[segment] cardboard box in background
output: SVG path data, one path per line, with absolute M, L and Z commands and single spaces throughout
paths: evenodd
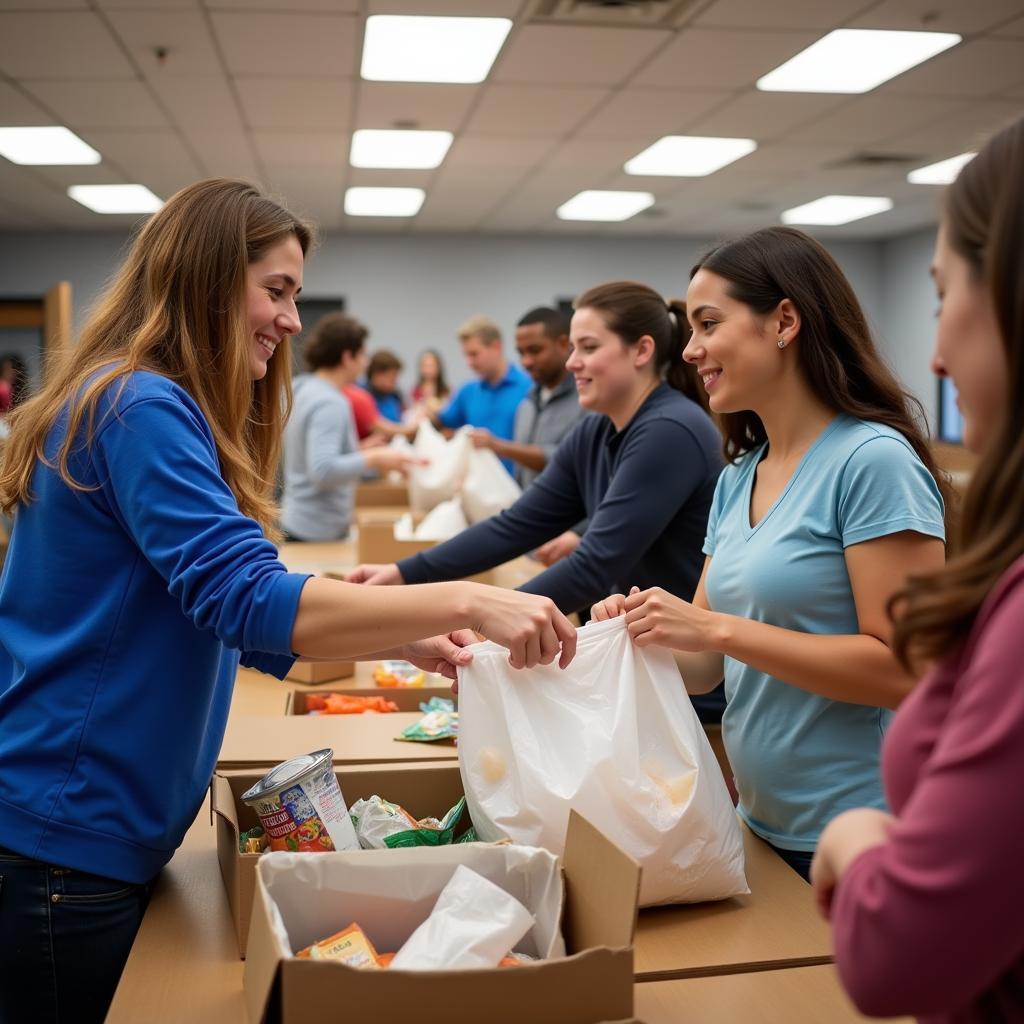
M 287 679 L 312 684 L 318 684 L 351 677 L 355 675 L 355 663 L 350 661 L 304 661 L 296 660 L 286 676 Z
M 286 700 L 285 715 L 307 715 L 307 700 L 308 696 L 327 697 L 334 693 L 358 697 L 380 697 L 394 702 L 402 712 L 419 711 L 421 703 L 429 701 L 434 696 L 454 701 L 457 707 L 457 698 L 448 687 L 373 688 L 331 689 L 312 694 L 304 690 L 292 690 Z
M 218 859 L 238 942 L 241 957 L 245 958 L 255 883 L 255 871 L 260 855 L 239 853 L 239 834 L 260 823 L 255 811 L 241 801 L 241 795 L 264 776 L 265 770 L 217 772 L 212 781 L 212 805 L 216 819 Z M 417 819 L 429 816 L 441 818 L 464 794 L 458 763 L 426 763 L 396 765 L 355 766 L 335 768 L 344 799 L 349 807 L 355 802 L 375 794 L 404 808 Z M 464 812 L 457 834 L 461 834 L 470 824 L 468 812 Z
M 357 559 L 360 564 L 385 564 L 395 562 L 435 546 L 435 541 L 396 540 L 394 536 L 395 519 L 383 517 L 361 517 L 358 523 L 358 534 L 356 544 Z
M 355 509 L 396 506 L 409 507 L 409 492 L 406 484 L 392 484 L 385 481 L 372 481 L 358 484 L 355 491 Z
M 358 970 L 336 963 L 280 957 L 271 930 L 268 896 L 260 883 L 255 888 L 249 949 L 244 978 L 245 997 L 252 1023 L 303 1024 L 321 1014 L 324 1007 L 343 1007 L 345 1015 L 353 1019 L 415 1020 L 420 1024 L 523 1024 L 590 1024 L 633 1016 L 633 942 L 641 868 L 574 811 L 570 816 L 563 868 L 566 892 L 562 923 L 568 956 L 507 969 L 425 972 Z

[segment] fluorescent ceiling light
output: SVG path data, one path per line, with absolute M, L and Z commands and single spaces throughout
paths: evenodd
M 425 191 L 418 188 L 396 187 L 351 187 L 346 190 L 344 205 L 345 213 L 351 216 L 410 217 L 418 213 L 425 199 Z
M 757 81 L 757 88 L 766 91 L 831 93 L 863 93 L 923 62 L 961 41 L 961 36 L 951 33 L 849 29 L 839 29 L 831 32 Z
M 840 225 L 890 210 L 894 205 L 892 199 L 886 197 L 864 196 L 828 195 L 803 205 L 784 211 L 781 216 L 782 222 L 786 224 L 829 225 Z
M 973 152 L 967 152 L 930 165 L 918 168 L 908 173 L 907 178 L 908 182 L 918 184 L 935 184 L 939 185 L 953 183 L 963 166 L 977 155 Z
M 650 192 L 623 191 L 586 190 L 579 193 L 558 208 L 556 212 L 560 219 L 569 220 L 614 222 L 627 220 L 642 210 L 652 206 L 656 200 Z
M 75 185 L 68 188 L 67 193 L 71 198 L 95 212 L 105 214 L 143 214 L 157 212 L 163 205 L 163 201 L 146 187 L 138 184 L 106 184 L 104 185 Z
M 742 138 L 724 138 L 674 135 L 663 137 L 624 165 L 625 172 L 632 175 L 641 175 L 694 177 L 708 175 L 754 151 L 758 147 L 754 140 Z
M 0 154 L 13 163 L 23 165 L 93 165 L 101 162 L 101 154 L 65 127 L 48 126 L 44 127 L 0 127 Z
M 363 129 L 354 131 L 350 154 L 350 162 L 353 167 L 362 168 L 431 169 L 441 164 L 453 140 L 453 133 L 446 131 L 399 130 L 382 130 Z
M 374 81 L 477 83 L 485 79 L 512 26 L 511 20 L 505 18 L 374 15 L 368 18 L 365 31 L 361 71 L 362 79 Z

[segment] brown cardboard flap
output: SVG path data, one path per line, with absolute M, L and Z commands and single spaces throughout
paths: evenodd
M 566 903 L 563 927 L 567 948 L 570 952 L 597 947 L 616 949 L 632 946 L 636 927 L 641 873 L 640 866 L 608 839 L 584 817 L 573 810 L 570 814 L 563 860 L 566 884 Z M 601 900 L 581 899 L 576 895 L 582 891 L 589 894 L 602 893 Z
M 240 832 L 234 797 L 229 781 L 222 774 L 218 773 L 213 776 L 212 785 L 212 811 L 226 820 L 233 828 L 237 836 Z
M 243 979 L 243 993 L 250 1023 L 255 1024 L 268 1019 L 267 1011 L 282 962 L 280 961 L 269 920 L 269 914 L 261 887 L 256 884 L 253 898 L 250 930 Z

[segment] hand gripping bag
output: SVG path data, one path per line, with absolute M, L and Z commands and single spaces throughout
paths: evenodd
M 462 504 L 467 520 L 472 524 L 496 515 L 513 504 L 522 494 L 521 488 L 507 471 L 495 453 L 486 449 L 472 449 L 469 455 L 467 472 L 461 491 Z
M 722 899 L 746 892 L 742 836 L 725 782 L 669 650 L 633 646 L 622 617 L 588 625 L 579 630 L 576 658 L 564 672 L 555 665 L 515 671 L 508 664 L 506 649 L 489 642 L 472 645 L 473 663 L 458 669 L 460 717 L 459 760 L 468 808 L 481 841 L 509 840 L 562 854 L 570 809 L 576 809 L 643 867 L 640 906 Z
M 409 474 L 410 506 L 415 513 L 424 514 L 432 510 L 435 506 L 456 496 L 460 491 L 467 472 L 472 443 L 467 433 L 458 433 L 448 442 L 429 422 L 424 421 L 418 429 L 413 445 L 413 452 L 416 458 L 426 460 L 426 464 L 412 467 Z

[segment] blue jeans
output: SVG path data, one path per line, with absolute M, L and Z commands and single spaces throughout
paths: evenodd
M 0 846 L 0 1024 L 102 1024 L 147 905 L 152 884 L 136 885 L 32 860 Z
M 808 883 L 811 863 L 814 856 L 814 851 L 798 851 L 785 849 L 769 844 L 778 855 L 782 859 Z

